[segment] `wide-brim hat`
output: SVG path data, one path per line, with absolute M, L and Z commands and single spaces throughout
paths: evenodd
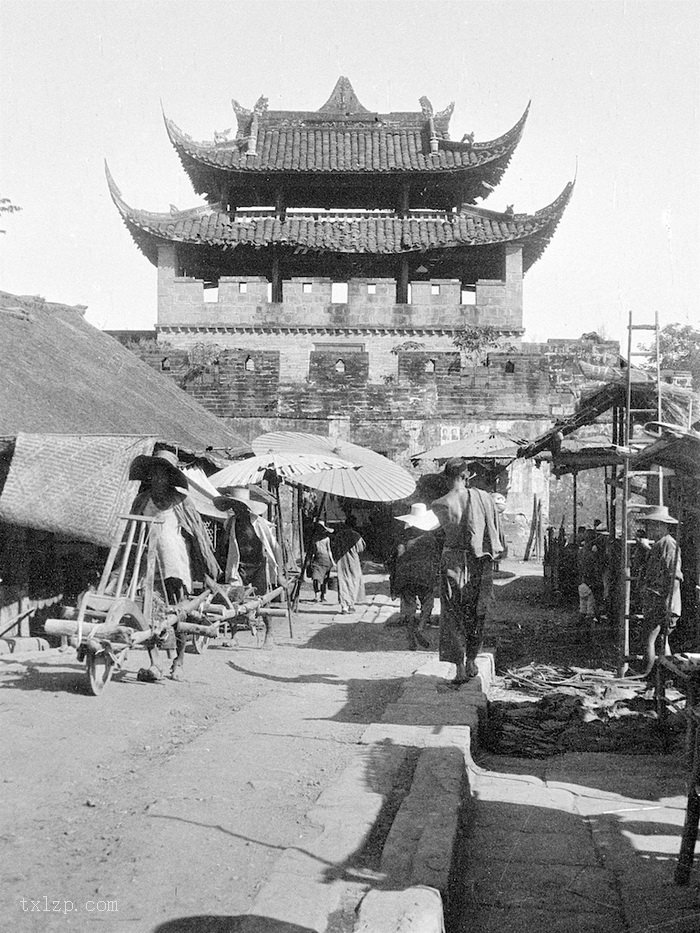
M 408 526 L 427 531 L 435 530 L 439 525 L 439 521 L 436 515 L 432 510 L 428 510 L 424 503 L 416 503 L 412 505 L 409 513 L 402 515 L 396 516 L 397 520 L 404 522 Z
M 213 503 L 216 508 L 222 511 L 229 511 L 240 505 L 246 506 L 250 512 L 258 516 L 266 515 L 267 507 L 265 503 L 252 499 L 248 487 L 243 486 L 241 487 L 223 487 L 218 490 L 223 494 L 213 499 Z
M 666 506 L 657 506 L 652 509 L 641 516 L 641 520 L 645 522 L 650 521 L 654 521 L 674 525 L 678 525 L 678 520 L 672 516 L 670 514 Z
M 470 464 L 464 457 L 452 457 L 445 461 L 443 468 L 443 474 L 448 475 L 452 474 L 453 476 L 458 475 L 462 470 L 466 471 L 465 479 L 468 481 L 476 477 L 476 473 L 473 469 L 473 464 Z
M 158 449 L 151 455 L 140 455 L 135 458 L 130 465 L 129 474 L 129 480 L 149 483 L 154 466 L 165 469 L 171 486 L 185 498 L 189 489 L 189 483 L 184 473 L 179 469 L 177 455 L 168 449 Z

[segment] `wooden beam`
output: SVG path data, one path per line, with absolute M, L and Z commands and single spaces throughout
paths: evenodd
M 407 257 L 402 257 L 400 261 L 400 268 L 397 280 L 396 299 L 397 304 L 408 304 L 409 265 Z
M 283 291 L 279 255 L 277 247 L 273 244 L 272 249 L 271 280 L 272 286 L 271 298 L 273 303 L 281 303 L 283 300 Z
M 403 182 L 401 188 L 401 195 L 399 212 L 402 217 L 407 217 L 410 209 L 410 182 Z
M 276 216 L 283 220 L 286 213 L 286 202 L 284 194 L 284 189 L 280 186 L 275 189 L 275 210 Z

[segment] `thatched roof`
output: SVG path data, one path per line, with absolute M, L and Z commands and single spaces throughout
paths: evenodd
M 115 340 L 84 321 L 84 308 L 52 303 L 36 297 L 21 297 L 0 291 L 0 436 L 14 437 L 23 432 L 33 434 L 100 435 L 147 435 L 192 453 L 203 453 L 209 448 L 218 450 L 220 456 L 239 456 L 250 452 L 249 446 L 220 420 L 211 414 L 166 377 L 162 376 Z

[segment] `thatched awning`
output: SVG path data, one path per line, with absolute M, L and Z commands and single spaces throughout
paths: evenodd
M 0 521 L 62 535 L 69 538 L 109 547 L 119 538 L 121 531 L 119 517 L 127 513 L 140 485 L 128 479 L 129 466 L 136 455 L 152 453 L 155 441 L 154 437 L 114 436 L 85 436 L 20 434 L 16 438 L 8 475 L 0 496 Z

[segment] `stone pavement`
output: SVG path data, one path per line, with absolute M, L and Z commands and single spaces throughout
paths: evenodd
M 407 749 L 421 749 L 411 786 L 393 820 L 375 873 L 356 873 L 350 898 L 338 888 L 329 903 L 328 877 L 304 880 L 302 907 L 292 915 L 295 922 L 322 931 L 321 913 L 312 919 L 309 912 L 317 891 L 328 913 L 346 897 L 345 927 L 358 933 L 440 933 L 446 920 L 449 933 L 640 933 L 699 933 L 700 917 L 697 867 L 687 888 L 672 883 L 687 799 L 683 762 L 668 756 L 626 756 L 596 753 L 570 753 L 543 761 L 487 756 L 478 751 L 478 724 L 486 712 L 486 695 L 493 676 L 493 655 L 480 656 L 481 679 L 456 692 L 445 688 L 443 680 L 453 672 L 432 653 L 416 653 L 417 671 L 406 682 L 400 697 L 386 708 L 380 721 L 369 726 L 360 740 L 366 752 L 343 777 L 343 789 L 332 788 L 317 801 L 316 818 L 330 799 L 346 814 L 356 814 L 354 830 L 342 844 L 342 818 L 335 821 L 333 862 L 349 865 L 371 829 L 370 822 L 380 813 L 380 796 L 400 767 Z M 357 619 L 337 616 L 332 621 L 383 623 L 397 606 L 380 593 L 372 597 Z M 286 916 L 273 910 L 269 902 L 255 905 L 267 916 Z M 513 617 L 503 596 L 498 597 L 505 618 Z M 372 762 L 372 780 L 368 782 L 367 762 Z
M 685 780 L 681 763 L 669 757 L 629 756 L 593 753 L 572 753 L 541 761 L 485 756 L 469 769 L 473 797 L 467 833 L 468 866 L 463 889 L 466 906 L 461 933 L 518 933 L 535 928 L 549 933 L 637 933 L 696 933 L 700 928 L 697 870 L 688 887 L 676 887 L 673 876 L 685 811 Z
M 437 631 L 429 633 L 434 650 L 414 653 L 415 670 L 375 722 L 359 717 L 366 725 L 342 745 L 343 756 L 333 781 L 303 804 L 303 839 L 279 844 L 247 913 L 211 929 L 256 933 L 443 933 L 481 933 L 609 933 L 700 933 L 697 866 L 688 887 L 677 888 L 672 881 L 685 809 L 685 772 L 682 762 L 670 757 L 569 754 L 540 761 L 483 755 L 477 745 L 478 726 L 487 712 L 486 696 L 493 674 L 493 657 L 487 652 L 479 658 L 480 677 L 456 692 L 444 686 L 454 669 L 436 660 Z M 401 649 L 401 633 L 383 627 L 398 605 L 387 598 L 382 577 L 369 578 L 369 600 L 351 617 L 334 612 L 334 604 L 303 603 L 304 626 L 320 650 L 331 647 L 338 626 L 348 626 L 346 644 L 372 633 L 373 651 Z M 259 700 L 255 712 L 264 727 L 255 742 L 270 741 L 270 754 L 279 757 L 300 737 L 282 735 L 273 708 L 280 700 L 272 694 Z M 285 704 L 298 706 L 301 718 L 296 733 L 312 729 L 303 717 L 321 715 L 318 692 L 306 698 L 307 686 L 318 674 L 278 679 L 297 686 L 285 694 Z M 195 742 L 190 753 L 193 788 L 199 787 L 201 764 Z M 207 811 L 207 822 L 226 825 L 231 816 L 228 803 L 223 811 Z M 517 604 L 509 605 L 505 587 L 498 600 L 505 618 L 517 618 Z M 156 835 L 172 825 L 160 819 L 157 826 L 143 824 L 151 845 Z M 168 785 L 159 787 L 160 802 L 153 815 L 167 815 Z M 341 689 L 342 679 L 320 677 L 324 691 Z M 286 620 L 274 620 L 279 643 L 287 641 Z M 272 804 L 276 784 L 263 780 L 266 795 Z M 250 741 L 250 722 L 244 722 L 239 742 Z M 264 653 L 248 660 L 252 674 Z M 229 769 L 234 787 L 234 761 L 214 769 Z

